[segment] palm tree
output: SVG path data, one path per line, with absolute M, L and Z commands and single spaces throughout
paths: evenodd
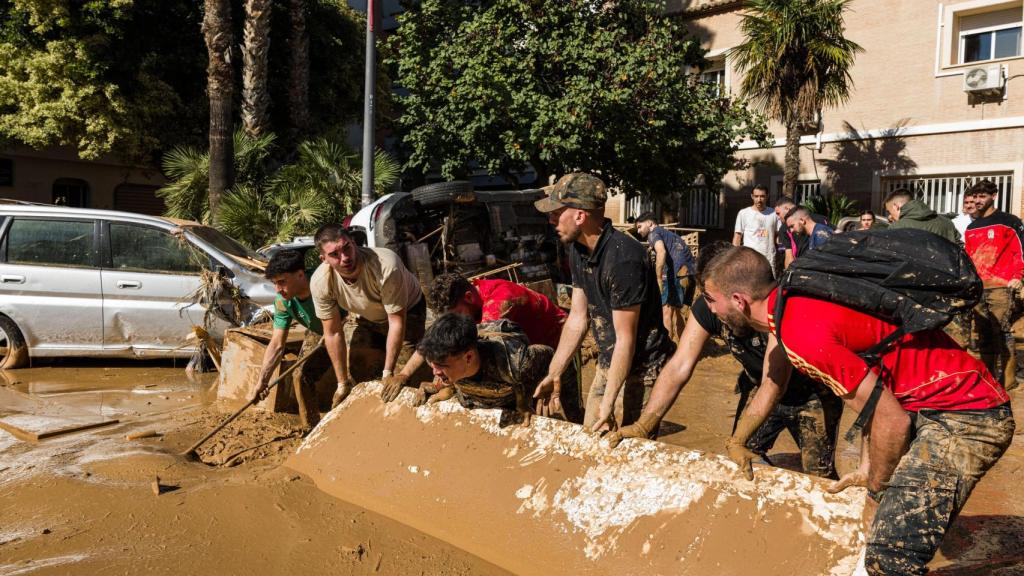
M 309 99 L 309 39 L 306 23 L 306 7 L 305 0 L 289 0 L 288 9 L 290 27 L 288 43 L 290 60 L 288 85 L 289 123 L 288 140 L 293 146 L 308 132 L 310 120 Z
M 270 43 L 271 0 L 246 0 L 244 5 L 245 17 L 243 32 L 242 58 L 243 62 L 242 75 L 241 113 L 243 128 L 249 136 L 258 137 L 271 131 L 268 111 L 270 98 L 268 90 L 268 55 Z
M 741 94 L 764 113 L 778 120 L 786 128 L 786 146 L 784 176 L 784 194 L 793 198 L 799 174 L 799 141 L 804 132 L 803 127 L 825 108 L 838 106 L 848 101 L 852 84 L 850 73 L 857 52 L 862 50 L 858 44 L 845 38 L 843 16 L 851 0 L 749 0 L 740 26 L 747 40 L 729 52 L 738 72 L 745 74 L 741 86 Z
M 233 185 L 232 160 L 232 129 L 233 121 L 232 104 L 234 88 L 233 71 L 229 53 L 233 45 L 233 38 L 230 0 L 205 0 L 202 28 L 208 53 L 207 83 L 210 117 L 209 133 L 208 202 L 211 222 L 216 223 L 221 196 Z

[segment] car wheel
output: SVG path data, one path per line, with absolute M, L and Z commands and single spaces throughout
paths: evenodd
M 0 316 L 0 369 L 11 369 L 20 368 L 27 365 L 29 356 L 27 346 L 21 332 L 13 321 L 4 316 Z
M 472 203 L 475 199 L 472 183 L 465 181 L 451 181 L 425 185 L 413 189 L 411 193 L 414 200 L 424 207 L 443 206 L 453 203 Z

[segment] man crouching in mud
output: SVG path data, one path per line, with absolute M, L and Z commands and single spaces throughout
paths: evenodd
M 272 336 L 264 355 L 255 396 L 266 397 L 267 387 L 275 368 L 283 356 L 290 327 L 295 321 L 307 328 L 307 332 L 299 356 L 308 355 L 316 346 L 323 332 L 322 322 L 315 314 L 309 283 L 309 272 L 305 269 L 303 254 L 292 250 L 282 250 L 272 257 L 266 268 L 265 277 L 274 283 L 277 294 L 274 305 L 273 330 Z M 318 348 L 300 369 L 300 377 L 295 383 L 295 395 L 298 405 L 302 432 L 306 433 L 318 424 L 320 418 L 316 392 L 316 385 L 331 368 L 330 358 L 325 348 Z M 339 307 L 335 312 L 337 317 L 343 319 L 348 313 Z
M 583 426 L 594 431 L 617 429 L 616 411 L 620 413 L 621 422 L 628 425 L 636 421 L 646 403 L 659 371 L 675 349 L 662 321 L 660 293 L 654 271 L 645 247 L 634 239 L 615 229 L 604 215 L 606 192 L 604 183 L 593 174 L 571 173 L 545 189 L 548 196 L 534 203 L 538 210 L 547 214 L 568 254 L 573 284 L 571 308 L 547 375 L 534 392 L 539 413 L 543 415 L 559 410 L 560 378 L 581 342 L 589 324 L 599 349 L 598 366 L 586 404 Z
M 880 373 L 858 356 L 898 329 L 896 325 L 836 303 L 798 295 L 789 296 L 780 319 L 773 316 L 778 292 L 769 265 L 761 255 L 747 248 L 735 247 L 716 255 L 708 264 L 703 277 L 708 308 L 726 324 L 769 333 L 764 372 L 777 372 L 779 363 L 788 363 L 832 389 L 852 410 L 869 413 L 863 430 L 861 463 L 858 470 L 833 483 L 828 490 L 835 492 L 852 485 L 868 487 L 868 508 L 878 505 L 867 540 L 865 567 L 870 575 L 924 575 L 949 526 L 966 502 L 976 483 L 1007 449 L 1014 434 L 1014 422 L 1007 393 L 982 362 L 971 357 L 940 328 L 905 335 L 882 354 Z M 739 427 L 757 427 L 766 413 L 752 414 L 749 408 Z M 774 332 L 779 323 L 785 346 L 780 346 Z M 872 411 L 871 398 L 878 399 Z
M 483 323 L 478 327 L 470 317 L 456 313 L 447 313 L 436 320 L 426 332 L 417 349 L 429 364 L 440 383 L 440 391 L 432 389 L 433 383 L 424 383 L 420 389 L 420 403 L 429 395 L 437 393 L 426 401 L 431 403 L 451 397 L 453 390 L 460 403 L 467 408 L 498 408 L 516 410 L 524 426 L 530 424 L 532 413 L 529 394 L 545 374 L 553 352 L 549 346 L 530 345 L 524 333 L 513 321 L 501 320 Z
M 325 344 L 338 380 L 338 386 L 333 402 L 334 407 L 345 398 L 355 382 L 380 377 L 384 378 L 386 402 L 399 394 L 402 384 L 394 382 L 392 375 L 401 355 L 407 360 L 413 353 L 415 345 L 423 335 L 426 316 L 426 304 L 418 280 L 405 266 L 397 254 L 390 249 L 359 247 L 347 230 L 336 224 L 329 224 L 321 227 L 314 236 L 323 260 L 311 279 L 310 287 L 317 317 L 323 322 Z M 336 312 L 340 308 L 356 316 L 349 346 L 353 362 L 347 357 L 343 326 L 346 319 Z M 381 348 L 385 354 L 380 358 Z
M 737 391 L 740 395 L 735 415 L 733 437 L 737 442 L 729 444 L 729 453 L 737 460 L 748 479 L 752 479 L 751 461 L 754 455 L 770 464 L 767 454 L 783 430 L 789 430 L 800 450 L 802 468 L 805 473 L 837 480 L 834 458 L 837 434 L 843 406 L 842 401 L 825 386 L 798 372 L 793 373 L 788 363 L 774 363 L 778 373 L 762 374 L 768 335 L 750 328 L 726 325 L 713 314 L 704 298 L 699 298 L 692 304 L 690 320 L 685 326 L 676 352 L 659 375 L 648 404 L 637 422 L 609 435 L 609 443 L 612 448 L 624 438 L 649 436 L 649 431 L 657 427 L 691 377 L 707 341 L 713 336 L 721 336 L 742 368 L 737 381 Z M 720 241 L 701 249 L 697 272 L 701 278 L 709 261 L 732 245 Z M 749 402 L 751 413 L 770 413 L 757 428 L 749 428 L 750 418 L 740 419 L 752 395 L 755 401 Z

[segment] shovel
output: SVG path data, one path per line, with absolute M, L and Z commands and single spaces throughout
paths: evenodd
M 239 416 L 247 409 L 261 400 L 262 393 L 255 396 L 235 412 L 209 433 L 198 441 L 187 450 L 180 455 L 186 458 L 194 461 L 199 460 L 196 450 Z M 310 350 L 303 356 L 298 359 L 287 369 L 267 385 L 266 391 L 268 392 L 290 375 L 293 371 L 299 367 L 306 361 L 316 352 L 323 347 L 324 341 L 322 336 L 316 346 Z

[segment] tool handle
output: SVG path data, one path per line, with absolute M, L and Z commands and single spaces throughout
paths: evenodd
M 192 453 L 208 440 L 233 421 L 252 405 L 259 401 L 259 397 L 256 395 L 218 426 L 188 449 L 185 454 Z M 271 389 L 281 382 L 313 355 L 318 350 L 323 346 L 325 338 L 321 337 L 317 345 L 294 363 L 276 378 L 267 386 L 267 390 Z

